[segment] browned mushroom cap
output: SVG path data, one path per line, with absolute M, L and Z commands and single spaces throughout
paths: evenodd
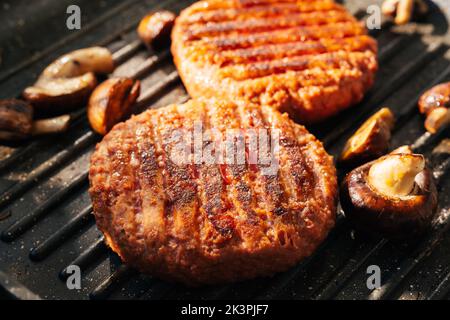
M 137 32 L 142 42 L 148 46 L 158 49 L 168 45 L 170 41 L 170 35 L 176 18 L 175 14 L 169 11 L 159 11 L 149 14 L 142 19 L 137 29 Z
M 6 100 L 0 100 L 0 140 L 17 140 L 22 139 L 27 137 L 31 134 L 33 119 L 33 110 L 31 106 L 26 102 L 20 100 L 14 99 L 10 99 Z
M 350 172 L 345 178 L 341 187 L 341 205 L 346 215 L 354 224 L 357 228 L 371 234 L 375 233 L 391 238 L 407 238 L 422 233 L 430 226 L 436 211 L 437 203 L 437 193 L 431 173 L 425 166 L 425 160 L 422 155 L 414 154 L 390 154 L 379 159 L 359 167 Z
M 393 114 L 389 108 L 382 108 L 368 119 L 363 124 L 346 143 L 339 159 L 339 163 L 347 167 L 353 167 L 366 162 L 377 158 L 385 154 L 388 149 L 391 136 L 391 131 L 394 125 L 395 120 Z
M 88 118 L 92 128 L 98 133 L 104 135 L 117 123 L 131 115 L 133 105 L 139 96 L 140 90 L 140 81 L 128 78 L 113 78 L 105 81 L 96 88 L 90 97 L 87 111 L 88 115 Z
M 436 133 L 440 127 L 446 124 L 450 123 L 450 114 L 449 110 L 450 106 L 450 82 L 446 82 L 438 85 L 425 92 L 421 97 L 418 104 L 420 112 L 426 116 L 425 126 L 426 130 L 432 133 Z
M 450 108 L 450 82 L 446 82 L 435 86 L 428 90 L 420 97 L 418 105 L 419 105 L 419 111 L 423 114 L 427 115 L 433 110 L 439 107 L 443 107 Z
M 114 64 L 112 56 L 108 49 L 100 47 L 93 47 L 74 51 L 59 58 L 52 63 L 43 71 L 38 80 L 33 86 L 25 89 L 22 96 L 33 105 L 36 111 L 47 113 L 59 113 L 69 111 L 86 103 L 90 94 L 97 84 L 95 74 L 104 74 L 112 72 L 114 68 Z

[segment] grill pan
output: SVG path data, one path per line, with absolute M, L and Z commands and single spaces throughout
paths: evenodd
M 447 29 L 450 12 L 448 0 L 435 1 L 425 21 L 400 27 L 383 22 L 382 29 L 369 31 L 378 40 L 380 68 L 375 86 L 360 104 L 321 125 L 309 128 L 325 145 L 327 151 L 336 156 L 349 136 L 365 119 L 382 105 L 390 106 L 398 119 L 392 140 L 392 147 L 408 144 L 426 155 L 439 178 L 439 221 L 430 233 L 409 243 L 396 243 L 381 239 L 363 239 L 355 235 L 343 217 L 339 215 L 336 227 L 314 255 L 288 271 L 273 277 L 220 286 L 212 286 L 195 289 L 165 282 L 137 272 L 122 264 L 119 258 L 104 245 L 102 236 L 95 226 L 87 191 L 88 185 L 87 174 L 89 157 L 100 138 L 90 130 L 83 110 L 77 113 L 69 131 L 62 135 L 37 139 L 17 146 L 1 146 L 0 154 L 0 296 L 24 299 L 329 299 L 450 299 L 450 204 L 449 157 L 432 151 L 450 134 L 447 127 L 432 136 L 423 130 L 423 118 L 418 113 L 416 104 L 421 93 L 436 83 L 450 80 L 450 37 Z M 18 18 L 37 24 L 47 21 L 47 27 L 63 28 L 53 21 L 65 15 L 66 1 L 38 1 L 27 9 L 24 0 L 3 7 L 2 14 L 12 27 L 0 37 L 7 39 L 2 46 L 4 58 L 0 67 L 0 99 L 18 96 L 23 88 L 32 83 L 41 70 L 57 56 L 75 49 L 95 45 L 104 45 L 113 51 L 120 64 L 113 75 L 135 76 L 143 82 L 139 106 L 143 111 L 146 107 L 157 108 L 171 103 L 185 101 L 187 97 L 167 50 L 155 53 L 149 52 L 138 44 L 134 29 L 145 12 L 162 7 L 177 12 L 194 1 L 126 1 L 112 0 L 95 2 L 73 1 L 82 8 L 84 22 L 81 31 L 73 32 L 61 31 L 45 37 L 45 27 L 20 29 L 17 25 Z M 82 273 L 82 289 L 68 290 L 66 267 L 73 264 L 80 266 Z M 379 265 L 382 273 L 382 288 L 372 291 L 366 287 L 368 265 Z M 343 2 L 360 20 L 367 18 L 366 7 L 375 1 L 353 1 Z M 8 32 L 20 32 L 19 39 L 6 37 Z M 32 7 L 49 13 L 42 16 L 33 13 Z

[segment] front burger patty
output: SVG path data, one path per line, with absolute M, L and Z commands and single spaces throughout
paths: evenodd
M 104 234 L 108 245 L 128 264 L 144 272 L 166 279 L 193 285 L 229 282 L 269 275 L 285 270 L 311 254 L 324 239 L 335 222 L 337 185 L 335 169 L 331 158 L 325 151 L 321 143 L 302 126 L 291 121 L 286 114 L 281 114 L 271 108 L 211 100 L 192 100 L 182 105 L 173 105 L 160 109 L 147 111 L 115 126 L 97 146 L 91 160 L 90 175 L 90 194 L 98 227 Z M 171 156 L 175 142 L 170 137 L 181 128 L 191 133 L 195 123 L 201 122 L 203 131 L 213 128 L 222 133 L 229 129 L 247 130 L 260 128 L 272 132 L 279 131 L 278 170 L 264 175 L 265 164 L 250 164 L 247 156 L 245 162 L 232 164 L 197 162 L 178 162 Z

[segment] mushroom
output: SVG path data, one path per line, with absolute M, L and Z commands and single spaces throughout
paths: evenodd
M 117 123 L 131 115 L 133 105 L 137 99 L 140 93 L 140 81 L 131 79 L 122 77 L 124 78 L 112 78 L 105 81 L 96 88 L 90 97 L 87 110 L 88 118 L 92 128 L 98 133 L 104 135 Z
M 389 238 L 399 239 L 421 234 L 429 228 L 435 215 L 437 204 L 437 191 L 431 173 L 426 167 L 423 155 L 408 153 L 392 153 L 356 168 L 346 176 L 341 186 L 341 205 L 346 217 L 350 219 L 357 228 L 371 234 L 380 234 Z
M 419 111 L 426 116 L 425 125 L 426 130 L 432 133 L 436 133 L 442 126 L 450 123 L 450 82 L 437 85 L 433 87 L 427 91 L 420 97 L 418 105 L 419 107 Z
M 349 138 L 345 145 L 338 161 L 342 165 L 346 167 L 353 167 L 377 158 L 385 154 L 388 149 L 391 136 L 391 130 L 393 129 L 395 120 L 393 114 L 389 108 L 382 108 L 363 123 L 363 125 L 356 131 L 354 135 Z
M 411 146 L 407 145 L 404 145 L 397 148 L 390 152 L 390 154 L 413 154 L 413 150 L 412 150 Z
M 13 141 L 25 139 L 31 136 L 36 135 L 55 133 L 65 131 L 68 127 L 70 120 L 70 115 L 65 115 L 54 118 L 33 121 L 33 109 L 31 105 L 25 101 L 14 99 L 0 100 L 0 139 L 3 140 Z
M 32 104 L 37 112 L 50 113 L 59 113 L 68 111 L 84 104 L 97 84 L 97 80 L 95 74 L 106 74 L 114 71 L 114 63 L 111 52 L 107 49 L 102 47 L 92 47 L 73 51 L 64 55 L 53 62 L 43 71 L 34 85 L 25 89 L 23 93 L 23 97 Z
M 169 11 L 164 10 L 151 13 L 145 16 L 138 25 L 137 32 L 142 42 L 147 46 L 151 47 L 155 49 L 160 49 L 168 45 L 170 41 L 170 35 L 176 18 L 175 14 Z
M 67 115 L 63 115 L 56 117 L 38 120 L 34 120 L 31 134 L 35 136 L 38 135 L 51 134 L 65 132 L 69 127 L 71 116 L 66 114 Z
M 383 3 L 381 8 L 384 15 L 394 18 L 395 24 L 400 25 L 408 23 L 413 17 L 419 18 L 427 14 L 429 10 L 427 3 L 423 0 L 385 0 Z

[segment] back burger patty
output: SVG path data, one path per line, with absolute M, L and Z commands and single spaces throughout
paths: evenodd
M 172 34 L 172 51 L 175 63 L 185 86 L 192 98 L 207 97 L 243 99 L 258 104 L 264 104 L 289 113 L 293 119 L 304 124 L 319 122 L 359 102 L 373 84 L 377 67 L 377 42 L 368 35 L 365 27 L 342 6 L 330 0 L 209 0 L 195 3 L 183 11 L 177 19 Z
M 311 254 L 324 239 L 334 224 L 336 211 L 337 180 L 333 162 L 319 141 L 304 128 L 270 107 L 213 100 L 192 100 L 184 104 L 147 111 L 115 126 L 97 146 L 91 160 L 89 190 L 98 227 L 104 233 L 107 244 L 128 264 L 145 273 L 191 285 L 221 283 L 271 275 L 287 269 Z M 200 122 L 205 135 L 213 130 L 225 137 L 231 128 L 242 135 L 232 141 L 243 141 L 245 148 L 245 162 L 215 162 L 191 159 L 198 153 L 186 153 L 187 157 L 175 157 L 182 138 L 190 137 Z M 268 149 L 276 164 L 276 170 L 269 171 L 269 164 L 251 161 L 248 132 L 270 132 L 269 137 L 278 135 L 278 146 Z M 206 139 L 199 144 L 203 148 L 211 147 L 211 142 Z M 186 151 L 192 151 L 194 140 L 188 140 Z

